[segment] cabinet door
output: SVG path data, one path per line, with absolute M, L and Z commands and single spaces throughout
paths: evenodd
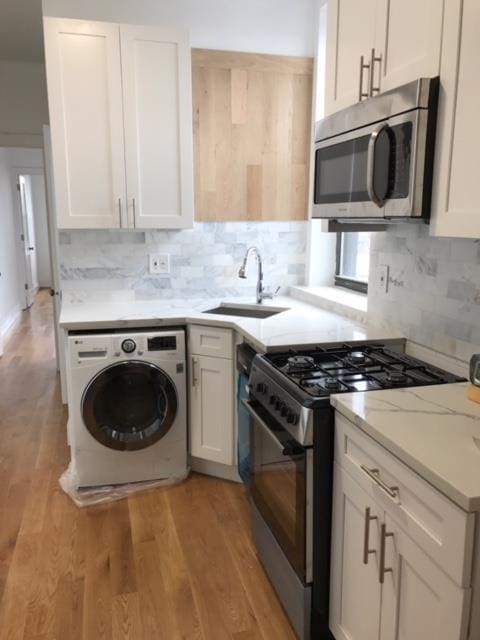
M 333 510 L 331 573 L 330 614 L 330 628 L 337 640 L 377 640 L 379 636 L 381 589 L 378 576 L 380 522 L 384 513 L 347 473 L 335 464 Z M 365 556 L 366 550 L 371 552 Z
M 480 215 L 478 205 L 479 186 L 478 151 L 480 144 L 480 128 L 477 123 L 480 110 L 480 84 L 474 80 L 478 75 L 478 62 L 480 58 L 480 3 L 476 0 L 445 0 L 445 13 L 442 45 L 441 82 L 434 174 L 431 228 L 433 235 L 442 236 L 480 238 Z
M 413 541 L 410 537 L 397 527 L 387 514 L 385 518 L 386 531 L 385 546 L 385 567 L 392 570 L 386 573 L 382 593 L 381 640 L 408 640 L 430 638 L 437 640 L 464 640 L 467 636 L 467 623 L 470 599 L 470 590 L 461 588 L 451 581 Z
M 121 37 L 125 124 L 128 209 L 130 225 L 139 228 L 185 228 L 193 225 L 193 154 L 192 131 L 191 60 L 189 40 L 186 34 L 153 27 L 121 25 Z
M 126 223 L 126 200 L 120 48 L 118 25 L 100 22 L 45 18 L 44 22 L 46 63 L 57 217 L 59 228 L 117 228 Z
M 325 105 L 325 111 L 327 115 L 357 102 L 360 98 L 360 80 L 362 72 L 360 68 L 360 56 L 365 55 L 365 64 L 369 61 L 370 53 L 375 41 L 375 24 L 377 9 L 377 0 L 331 0 L 328 5 Z M 369 82 L 369 72 L 366 68 L 363 72 L 363 91 L 367 93 Z
M 422 77 L 431 77 L 439 74 L 443 11 L 443 0 L 386 0 L 378 2 L 378 13 L 375 50 L 381 58 L 380 63 L 375 63 L 374 76 L 374 85 L 379 86 L 382 92 L 399 86 Z
M 190 451 L 193 456 L 228 465 L 233 465 L 234 394 L 233 360 L 203 356 L 192 356 L 190 371 Z

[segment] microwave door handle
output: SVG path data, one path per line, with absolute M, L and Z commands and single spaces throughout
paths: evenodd
M 370 139 L 368 144 L 367 161 L 367 192 L 370 199 L 373 202 L 380 208 L 384 206 L 385 200 L 376 194 L 374 182 L 375 168 L 376 146 L 377 142 L 379 136 L 383 130 L 388 129 L 388 125 L 385 123 L 381 123 L 375 127 L 370 136 Z

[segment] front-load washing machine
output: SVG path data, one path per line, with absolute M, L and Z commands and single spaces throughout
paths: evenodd
M 185 369 L 185 332 L 181 330 L 123 330 L 76 332 L 68 337 L 68 363 L 67 372 L 69 408 L 68 436 L 78 487 L 84 487 L 136 482 L 156 479 L 185 477 L 187 470 L 186 376 Z

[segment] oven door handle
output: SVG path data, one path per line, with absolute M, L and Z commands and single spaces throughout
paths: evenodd
M 376 192 L 374 183 L 376 159 L 375 160 L 377 141 L 381 133 L 389 128 L 385 122 L 376 126 L 371 133 L 368 145 L 367 164 L 367 192 L 370 200 L 380 208 L 382 208 L 385 204 L 385 198 L 380 197 Z
M 284 456 L 292 456 L 304 454 L 305 450 L 293 440 L 289 441 L 285 447 L 282 442 L 277 438 L 269 427 L 253 408 L 250 402 L 242 398 L 241 402 L 252 417 L 260 424 L 262 428 L 269 436 L 274 443 Z

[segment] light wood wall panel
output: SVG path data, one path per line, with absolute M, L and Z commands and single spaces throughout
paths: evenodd
M 306 220 L 308 209 L 309 164 L 312 126 L 311 121 L 313 59 L 305 58 L 194 49 L 192 53 L 195 169 L 195 203 L 196 219 L 206 221 L 231 220 Z

